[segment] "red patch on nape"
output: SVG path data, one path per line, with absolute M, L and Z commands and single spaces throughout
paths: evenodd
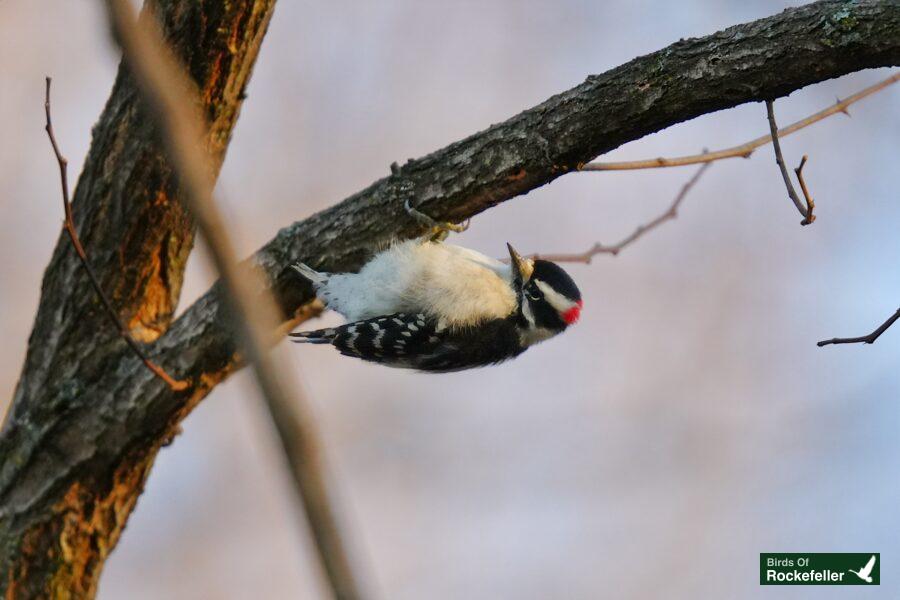
M 579 319 L 581 310 L 583 306 L 583 301 L 579 300 L 576 305 L 567 310 L 561 315 L 564 321 L 569 325 L 576 323 Z

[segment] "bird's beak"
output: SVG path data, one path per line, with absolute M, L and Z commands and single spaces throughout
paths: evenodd
M 528 282 L 533 272 L 534 268 L 533 261 L 522 256 L 507 242 L 508 249 L 510 256 L 510 260 L 513 273 L 513 278 L 516 283 L 521 286 Z

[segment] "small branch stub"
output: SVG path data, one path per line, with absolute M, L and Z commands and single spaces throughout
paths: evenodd
M 805 224 L 809 224 L 815 221 L 816 216 L 814 214 L 815 203 L 812 198 L 802 173 L 808 159 L 808 155 L 803 155 L 799 166 L 794 170 L 802 191 L 806 203 L 807 211 L 807 215 Z

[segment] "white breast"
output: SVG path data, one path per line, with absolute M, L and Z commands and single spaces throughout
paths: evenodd
M 470 325 L 483 320 L 507 317 L 516 308 L 516 297 L 510 284 L 511 270 L 509 266 L 475 251 L 448 244 L 412 240 L 395 244 L 374 256 L 357 274 L 334 274 L 319 288 L 318 294 L 329 307 L 342 313 L 350 322 L 398 312 L 422 313 L 440 319 L 443 325 L 453 327 Z

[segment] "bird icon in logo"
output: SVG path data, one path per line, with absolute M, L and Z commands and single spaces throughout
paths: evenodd
M 857 571 L 850 569 L 848 571 L 858 576 L 859 578 L 868 583 L 872 583 L 873 579 L 871 576 L 871 574 L 876 562 L 876 556 L 872 555 L 868 562 L 864 567 Z

